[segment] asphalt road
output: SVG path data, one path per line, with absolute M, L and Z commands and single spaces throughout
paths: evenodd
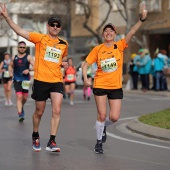
M 95 154 L 93 151 L 96 140 L 96 136 L 94 127 L 96 118 L 96 109 L 93 97 L 89 102 L 84 102 L 83 99 L 81 90 L 76 90 L 75 104 L 74 106 L 70 106 L 68 101 L 64 100 L 63 102 L 61 114 L 61 122 L 56 141 L 61 149 L 61 153 L 51 153 L 44 151 L 49 137 L 50 128 L 51 108 L 50 101 L 47 101 L 47 106 L 40 125 L 40 135 L 42 151 L 38 153 L 31 151 L 32 119 L 32 114 L 34 110 L 34 101 L 30 97 L 25 107 L 26 117 L 24 124 L 19 124 L 16 110 L 16 106 L 8 107 L 4 106 L 3 90 L 0 88 L 0 110 L 1 108 L 0 117 L 0 170 L 18 170 L 22 169 L 27 170 L 49 170 L 112 170 L 170 170 L 170 164 L 169 160 L 170 156 L 170 142 L 147 137 L 134 133 L 133 133 L 126 128 L 126 123 L 130 120 L 144 114 L 161 110 L 169 107 L 170 97 L 147 94 L 143 95 L 132 93 L 129 94 L 125 93 L 122 106 L 122 113 L 119 121 L 112 126 L 107 128 L 108 139 L 107 140 L 103 147 L 105 153 L 101 155 Z M 13 92 L 13 102 L 15 103 L 15 97 Z

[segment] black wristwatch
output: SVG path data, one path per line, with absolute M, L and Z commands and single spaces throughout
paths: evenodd
M 147 19 L 146 18 L 144 19 L 143 20 L 140 16 L 140 21 L 143 22 Z

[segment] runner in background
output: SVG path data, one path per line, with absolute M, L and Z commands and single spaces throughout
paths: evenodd
M 10 76 L 8 68 L 11 60 L 10 58 L 10 54 L 6 52 L 4 54 L 4 60 L 1 62 L 0 67 L 0 72 L 2 72 L 2 83 L 4 88 L 5 102 L 5 106 L 9 106 L 13 105 L 12 101 L 11 100 L 11 94 L 12 80 L 12 76 Z
M 68 67 L 65 71 L 65 76 L 64 80 L 65 92 L 67 96 L 70 100 L 70 105 L 74 105 L 74 93 L 76 85 L 76 69 L 74 65 L 73 67 L 73 60 L 72 58 L 68 58 Z
M 84 100 L 85 100 L 89 101 L 91 97 L 91 86 L 88 86 L 88 87 L 84 84 L 83 89 L 83 96 Z M 90 65 L 87 69 L 87 77 L 88 81 L 92 84 L 92 65 Z M 83 60 L 82 64 L 81 68 L 82 67 L 85 61 L 84 62 Z M 84 83 L 84 81 L 84 79 L 82 74 L 82 79 Z
M 13 75 L 13 79 L 14 87 L 16 93 L 16 97 L 17 101 L 16 100 L 17 109 L 19 117 L 19 122 L 23 122 L 24 120 L 25 113 L 24 110 L 24 105 L 26 102 L 28 98 L 28 94 L 31 81 L 30 80 L 31 78 L 29 73 L 30 71 L 30 63 L 32 66 L 32 71 L 34 68 L 34 60 L 31 56 L 26 53 L 26 43 L 23 41 L 22 41 L 18 43 L 18 54 L 13 57 L 9 67 L 10 74 Z

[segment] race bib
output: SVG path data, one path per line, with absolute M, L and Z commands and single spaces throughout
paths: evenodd
M 107 73 L 108 72 L 112 72 L 116 71 L 118 67 L 117 62 L 115 58 L 108 58 L 110 59 L 106 59 L 101 61 L 101 65 L 102 71 Z
M 67 79 L 71 81 L 72 80 L 74 80 L 74 74 L 68 74 L 67 77 Z
M 9 71 L 5 71 L 3 75 L 4 78 L 9 78 L 10 76 L 10 75 Z
M 22 81 L 22 88 L 26 90 L 30 90 L 29 89 L 31 82 L 32 81 L 27 80 L 29 81 Z
M 44 58 L 45 60 L 57 63 L 59 62 L 61 55 L 61 50 L 51 47 L 47 46 L 46 49 L 45 55 Z
M 87 75 L 90 74 L 91 74 L 92 70 L 91 66 L 90 68 L 89 66 L 87 70 Z

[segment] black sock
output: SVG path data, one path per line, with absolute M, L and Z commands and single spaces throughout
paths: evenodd
M 102 140 L 97 140 L 97 144 L 102 144 Z
M 39 133 L 37 132 L 33 132 L 32 134 L 32 138 L 38 138 L 39 137 Z
M 48 141 L 55 141 L 55 136 L 54 135 L 50 135 L 50 140 Z

